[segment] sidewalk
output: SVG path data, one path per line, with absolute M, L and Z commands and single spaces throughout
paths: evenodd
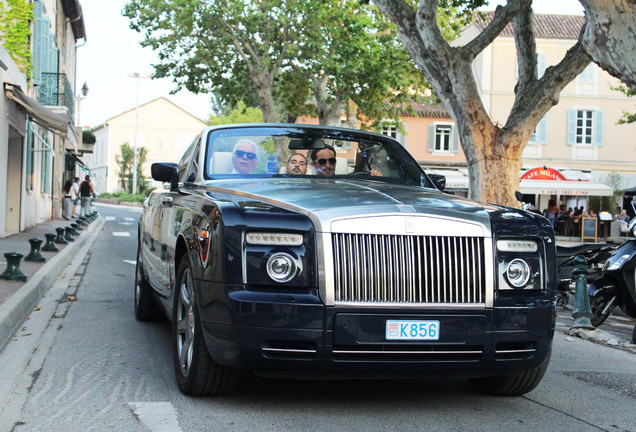
M 47 260 L 43 263 L 30 262 L 24 260 L 31 250 L 29 239 L 34 238 L 39 238 L 43 239 L 42 248 L 46 243 L 45 233 L 55 234 L 58 227 L 67 227 L 72 223 L 76 223 L 76 218 L 69 221 L 62 219 L 53 219 L 43 222 L 24 231 L 0 239 L 0 275 L 8 268 L 4 254 L 10 252 L 17 252 L 25 255 L 20 261 L 20 269 L 27 277 L 26 282 L 5 280 L 0 278 L 0 351 L 2 351 L 53 281 L 60 275 L 82 246 L 95 234 L 100 230 L 104 220 L 99 217 L 86 226 L 82 226 L 83 231 L 78 231 L 80 236 L 74 236 L 75 241 L 67 244 L 55 244 L 59 252 L 40 252 Z

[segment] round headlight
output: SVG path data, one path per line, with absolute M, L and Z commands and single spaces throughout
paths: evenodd
M 526 285 L 530 277 L 530 269 L 528 265 L 524 260 L 520 259 L 515 259 L 509 263 L 506 270 L 507 278 L 511 285 L 515 287 L 520 288 Z
M 277 282 L 284 283 L 289 281 L 295 277 L 297 273 L 298 267 L 294 258 L 286 253 L 280 252 L 272 255 L 267 261 L 266 268 L 268 276 L 273 280 Z

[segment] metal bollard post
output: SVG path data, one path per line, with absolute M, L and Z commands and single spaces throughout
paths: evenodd
M 71 230 L 72 235 L 77 236 L 81 235 L 80 234 L 78 230 L 77 231 L 78 224 L 74 223 L 70 224 Z
M 87 226 L 88 224 L 84 216 L 77 218 L 77 223 L 83 226 Z
M 73 236 L 72 237 L 72 232 L 73 228 L 69 226 L 64 228 L 66 233 L 64 238 L 68 241 L 70 242 L 74 242 L 75 240 Z
M 71 226 L 77 231 L 83 231 L 83 229 L 81 225 L 82 224 L 76 223 L 71 224 Z
M 31 248 L 30 253 L 25 257 L 25 261 L 41 262 L 45 262 L 46 258 L 40 254 L 40 248 L 43 242 L 43 240 L 39 238 L 30 238 L 29 241 Z
M 58 244 L 66 244 L 69 242 L 64 238 L 65 228 L 61 227 L 57 227 L 59 228 L 56 228 L 57 236 L 55 240 L 55 243 Z
M 52 233 L 47 233 L 46 235 L 45 233 L 46 242 L 45 246 L 43 246 L 41 250 L 43 251 L 50 252 L 56 252 L 60 250 L 56 247 L 54 242 L 56 237 L 56 234 Z
M 594 329 L 591 323 L 591 319 L 592 315 L 589 301 L 587 281 L 586 276 L 589 272 L 587 268 L 587 259 L 583 256 L 575 256 L 573 275 L 576 282 L 575 307 L 572 314 L 575 321 L 572 328 Z
M 0 278 L 7 280 L 12 280 L 26 282 L 27 278 L 26 274 L 23 273 L 20 268 L 20 261 L 24 254 L 14 252 L 4 253 L 4 255 L 7 261 L 7 267 L 5 271 L 0 276 Z

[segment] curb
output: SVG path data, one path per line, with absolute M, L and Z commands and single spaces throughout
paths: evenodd
M 73 244 L 65 247 L 45 264 L 23 285 L 0 306 L 0 353 L 4 349 L 46 291 L 69 264 L 84 244 L 100 232 L 105 220 L 101 217 L 85 228 L 84 234 L 90 234 L 79 236 Z

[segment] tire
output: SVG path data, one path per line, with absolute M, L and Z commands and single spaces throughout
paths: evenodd
M 592 314 L 590 321 L 591 321 L 592 326 L 597 327 L 603 324 L 608 317 L 611 313 L 614 307 L 611 307 L 604 315 L 603 311 L 607 305 L 610 300 L 615 297 L 608 298 L 601 296 L 593 298 L 590 298 L 590 306 Z
M 134 301 L 134 310 L 136 318 L 140 321 L 155 321 L 161 318 L 161 314 L 152 293 L 152 289 L 145 275 L 141 252 L 141 248 L 139 245 L 138 249 L 135 278 Z
M 520 396 L 535 389 L 542 379 L 547 369 L 549 362 L 549 357 L 544 364 L 538 368 L 525 371 L 516 375 L 474 378 L 468 380 L 474 388 L 483 393 L 496 396 Z
M 227 394 L 235 390 L 238 382 L 238 371 L 232 368 L 216 364 L 209 354 L 204 340 L 194 288 L 194 281 L 188 257 L 184 257 L 177 273 L 177 283 L 174 300 L 172 328 L 174 366 L 178 385 L 182 393 L 191 396 L 203 396 Z

